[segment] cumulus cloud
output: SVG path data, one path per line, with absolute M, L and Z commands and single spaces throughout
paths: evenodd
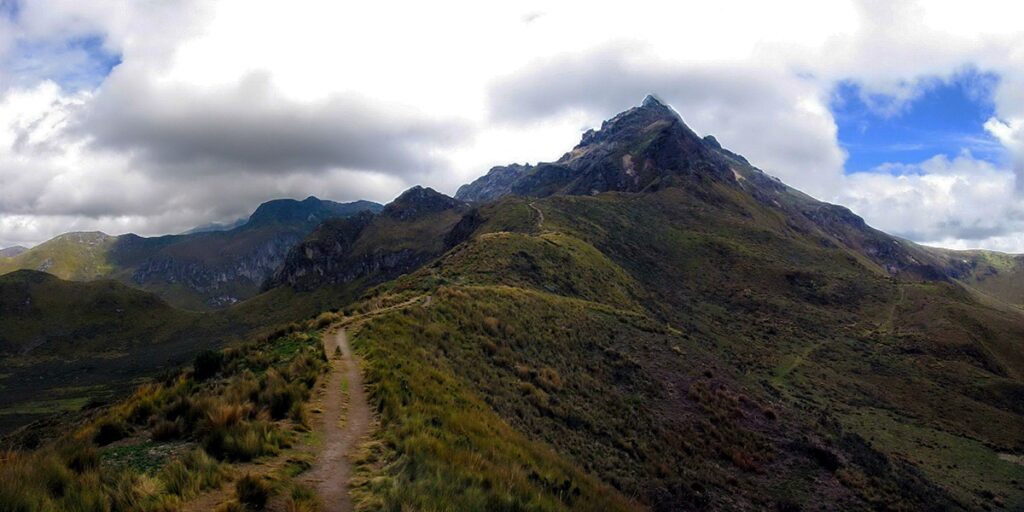
M 913 164 L 887 164 L 871 172 L 856 173 L 847 177 L 844 186 L 835 196 L 835 200 L 861 214 L 869 223 L 887 232 L 925 243 L 948 245 L 951 240 L 957 240 L 960 247 L 978 247 L 987 240 L 1024 232 L 1024 204 L 1014 190 L 1015 173 L 973 157 L 968 151 L 951 158 L 941 155 Z

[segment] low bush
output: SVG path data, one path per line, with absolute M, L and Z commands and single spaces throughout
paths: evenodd
M 263 479 L 250 474 L 246 474 L 237 481 L 235 487 L 236 497 L 240 503 L 249 509 L 258 510 L 262 510 L 265 506 L 271 494 L 271 486 Z
M 195 378 L 200 381 L 208 379 L 216 375 L 222 368 L 224 361 L 224 354 L 219 351 L 205 350 L 196 355 L 193 366 Z
M 123 422 L 117 420 L 109 419 L 100 423 L 92 440 L 99 446 L 104 446 L 111 443 L 125 438 L 128 434 L 126 426 Z

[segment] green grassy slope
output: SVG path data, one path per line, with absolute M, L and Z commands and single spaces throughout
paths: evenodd
M 131 288 L 110 280 L 80 283 L 61 280 L 47 273 L 30 271 L 18 271 L 0 276 L 0 351 L 9 355 L 51 357 L 78 352 L 102 353 L 123 351 L 161 337 L 166 331 L 178 329 L 199 318 L 199 314 L 176 311 L 152 294 Z
M 111 248 L 116 242 L 117 238 L 98 232 L 81 232 L 61 235 L 28 250 L 12 258 L 0 259 L 0 275 L 22 269 L 43 271 L 67 280 L 91 280 L 109 276 L 116 267 L 109 259 L 108 254 Z
M 1024 256 L 977 250 L 967 251 L 956 251 L 940 249 L 930 249 L 937 255 L 945 260 L 949 266 L 958 268 L 960 280 L 966 285 L 1001 301 L 1019 308 L 1024 308 Z
M 151 294 L 110 281 L 75 282 L 61 280 L 49 274 L 25 270 L 0 276 L 0 425 L 0 429 L 7 430 L 52 414 L 77 411 L 91 401 L 109 399 L 130 388 L 132 379 L 151 375 L 157 369 L 182 362 L 206 344 L 214 344 L 216 339 L 200 314 L 176 310 Z
M 200 350 L 218 348 L 254 336 L 271 336 L 325 311 L 336 310 L 358 298 L 367 285 L 363 279 L 340 285 L 323 287 L 309 293 L 298 293 L 288 288 L 278 288 L 231 307 L 213 312 L 195 312 L 174 308 L 152 294 L 108 280 L 86 282 L 64 281 L 46 273 L 24 270 L 0 275 L 0 435 L 39 420 L 38 435 L 49 436 L 49 431 L 93 405 L 117 400 L 139 384 L 187 362 Z
M 462 449 L 485 454 L 473 474 L 490 475 L 489 463 L 506 467 L 508 454 L 488 445 L 489 436 L 473 437 L 462 413 L 477 423 L 494 413 L 533 443 L 542 442 L 576 466 L 652 508 L 762 509 L 826 503 L 843 508 L 975 508 L 1024 505 L 1024 467 L 1011 461 L 1024 447 L 1024 417 L 1021 410 L 1024 322 L 1014 309 L 988 307 L 956 283 L 894 279 L 850 248 L 821 242 L 822 236 L 729 189 L 698 192 L 675 187 L 650 194 L 609 194 L 525 200 L 511 199 L 482 207 L 475 234 L 435 263 L 380 290 L 382 297 L 424 296 L 416 305 L 372 317 L 354 340 L 380 383 L 372 391 L 382 410 L 381 449 L 365 466 L 367 503 L 419 506 L 457 497 L 434 478 L 461 482 L 469 496 L 488 496 L 488 478 L 459 477 Z M 540 473 L 524 454 L 514 466 Z M 418 492 L 398 492 L 407 481 L 422 482 Z M 466 399 L 439 402 L 449 392 Z

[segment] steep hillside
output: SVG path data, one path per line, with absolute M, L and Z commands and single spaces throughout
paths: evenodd
M 34 443 L 36 438 L 50 436 L 51 427 L 59 431 L 62 423 L 75 418 L 85 408 L 119 399 L 134 387 L 191 360 L 200 351 L 219 348 L 245 338 L 272 335 L 296 321 L 307 319 L 325 310 L 336 309 L 358 296 L 358 288 L 325 287 L 313 293 L 298 294 L 281 288 L 225 310 L 202 313 L 176 309 L 154 295 L 108 279 L 85 282 L 65 281 L 46 273 L 24 270 L 0 275 L 0 435 L 38 420 L 42 422 L 20 434 L 15 444 Z
M 23 270 L 0 276 L 0 429 L 4 431 L 51 414 L 77 410 L 90 401 L 109 398 L 131 386 L 130 380 L 187 359 L 198 344 L 213 342 L 199 334 L 199 315 L 175 310 L 153 295 L 107 280 L 83 283 L 64 281 L 46 273 Z
M 416 498 L 391 495 L 384 490 L 440 472 L 459 482 L 458 450 L 489 452 L 484 438 L 464 448 L 450 434 L 466 430 L 470 411 L 437 402 L 452 388 L 486 404 L 511 426 L 653 509 L 706 508 L 719 510 L 791 508 L 801 504 L 830 504 L 840 509 L 976 508 L 1024 503 L 1024 468 L 1006 457 L 1024 450 L 1024 417 L 1016 401 L 1022 391 L 1024 316 L 980 304 L 954 282 L 892 279 L 851 250 L 806 237 L 750 199 L 715 193 L 715 208 L 680 187 L 654 193 L 505 201 L 482 208 L 482 228 L 437 262 L 381 291 L 381 298 L 423 296 L 415 305 L 374 318 L 356 338 L 380 384 L 372 390 L 383 410 L 383 450 L 365 464 L 368 479 L 385 474 L 388 479 L 363 491 L 395 506 Z M 438 419 L 421 428 L 407 417 L 433 410 Z M 413 431 L 442 446 L 388 440 L 412 436 Z M 444 393 L 430 389 L 441 378 L 451 380 Z M 407 460 L 425 460 L 437 466 L 409 467 Z M 532 210 L 534 223 L 511 221 Z
M 0 274 L 22 269 L 46 272 L 64 279 L 84 281 L 96 279 L 108 276 L 114 271 L 114 267 L 108 260 L 107 255 L 118 240 L 117 238 L 101 232 L 74 232 L 60 235 L 35 247 L 7 260 L 0 260 Z
M 443 253 L 447 249 L 446 236 L 468 208 L 466 204 L 427 188 L 417 186 L 408 190 L 386 206 L 379 215 L 365 213 L 344 219 L 331 220 L 321 225 L 305 240 L 290 251 L 283 264 L 268 282 L 267 287 L 286 285 L 299 290 L 310 290 L 326 284 L 343 284 L 363 279 L 368 284 L 381 282 L 410 271 Z
M 291 477 L 309 465 L 310 456 L 301 446 L 308 442 L 311 419 L 309 401 L 328 360 L 318 334 L 311 330 L 252 340 L 227 350 L 202 352 L 189 367 L 166 372 L 166 378 L 141 386 L 132 396 L 111 406 L 97 407 L 63 425 L 54 438 L 32 451 L 5 451 L 0 459 L 0 510 L 62 511 L 73 510 L 106 511 L 248 510 L 268 508 L 274 510 L 317 510 L 318 499 L 307 486 Z M 212 504 L 203 504 L 202 498 L 217 498 Z
M 281 264 L 287 251 L 324 220 L 380 210 L 380 205 L 365 201 L 341 204 L 311 197 L 301 201 L 286 199 L 261 204 L 244 225 L 226 231 L 205 231 L 189 234 L 146 238 L 131 234 L 115 237 L 99 233 L 71 233 L 59 236 L 10 259 L 0 260 L 0 273 L 21 269 L 44 271 L 64 279 L 84 281 L 102 278 L 111 278 L 134 287 L 154 292 L 177 307 L 199 310 L 221 308 L 253 296 L 259 292 L 260 285 Z
M 949 268 L 956 269 L 956 276 L 964 284 L 986 295 L 1011 305 L 1024 308 L 1024 255 L 1012 255 L 989 251 L 955 251 L 930 248 L 929 250 L 944 260 Z

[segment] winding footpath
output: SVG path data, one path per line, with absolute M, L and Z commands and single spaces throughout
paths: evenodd
M 322 500 L 324 512 L 348 512 L 354 510 L 349 493 L 349 484 L 352 473 L 352 465 L 349 459 L 360 440 L 368 434 L 372 415 L 365 393 L 359 364 L 350 347 L 345 329 L 340 327 L 324 336 L 325 350 L 333 366 L 327 381 L 320 418 L 323 423 L 319 430 L 322 436 L 322 446 L 314 466 L 302 479 L 316 489 Z

